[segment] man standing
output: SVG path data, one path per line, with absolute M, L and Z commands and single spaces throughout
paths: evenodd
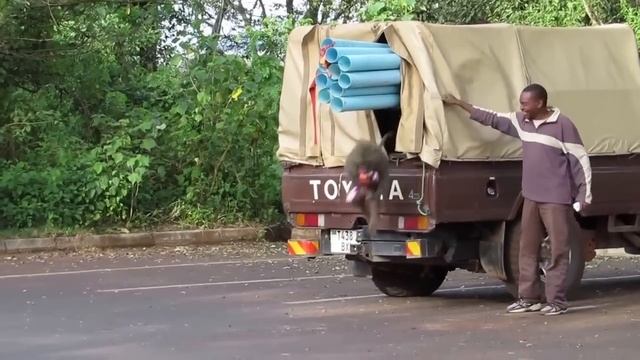
M 569 118 L 560 113 L 558 109 L 547 106 L 547 92 L 541 85 L 533 84 L 526 87 L 520 94 L 520 112 L 502 114 L 479 108 L 448 94 L 443 99 L 444 103 L 459 106 L 468 112 L 471 119 L 522 140 L 523 146 L 522 194 L 524 198 L 522 217 L 522 232 L 520 241 L 519 266 L 518 301 L 506 308 L 509 313 L 540 311 L 546 315 L 557 315 L 565 313 L 568 307 L 566 296 L 567 285 L 566 280 L 569 262 L 569 242 L 572 223 L 570 204 L 578 213 L 591 203 L 591 171 L 589 159 L 577 129 Z M 538 273 L 539 248 L 547 230 L 551 244 L 551 262 L 546 271 L 545 293 L 548 304 L 541 304 L 541 288 Z

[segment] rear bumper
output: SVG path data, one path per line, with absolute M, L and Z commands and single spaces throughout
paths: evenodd
M 422 233 L 380 232 L 374 237 L 369 237 L 365 230 L 352 230 L 356 234 L 354 241 L 337 251 L 334 243 L 332 248 L 331 230 L 293 230 L 292 239 L 288 241 L 289 254 L 294 256 L 315 257 L 319 256 L 342 255 L 359 258 L 371 262 L 386 262 L 400 260 L 440 259 L 445 258 L 452 247 L 451 240 L 436 231 L 429 233 Z

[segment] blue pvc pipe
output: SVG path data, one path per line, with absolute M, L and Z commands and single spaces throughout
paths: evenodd
M 392 108 L 397 108 L 400 104 L 400 96 L 397 94 L 389 94 L 387 95 L 354 96 L 352 97 L 333 97 L 331 100 L 331 109 L 335 112 L 355 111 L 364 110 L 372 110 Z
M 321 47 L 329 46 L 338 47 L 368 47 L 377 48 L 388 47 L 388 44 L 384 43 L 371 42 L 365 41 L 359 41 L 342 39 L 330 38 L 325 38 L 321 43 Z
M 342 72 L 338 64 L 331 64 L 328 69 L 329 74 L 331 79 L 334 80 L 338 80 L 338 79 Z
M 345 72 L 358 71 L 369 71 L 378 70 L 399 69 L 401 62 L 401 58 L 395 54 L 383 54 L 377 55 L 373 54 L 371 55 L 345 55 L 339 58 L 337 62 L 341 71 Z
M 320 74 L 323 74 L 327 72 L 327 69 L 319 65 L 316 72 L 316 76 Z
M 317 88 L 322 89 L 328 87 L 331 80 L 328 75 L 329 74 L 323 73 L 316 75 L 316 84 Z
M 336 84 L 332 85 L 330 89 L 331 95 L 334 96 L 341 96 L 341 95 L 344 90 L 337 82 Z
M 400 93 L 400 86 L 388 86 L 372 87 L 356 88 L 344 89 L 338 84 L 333 84 L 330 89 L 332 96 L 346 97 L 353 96 L 376 95 L 396 94 Z
M 338 81 L 339 85 L 344 89 L 356 88 L 373 87 L 382 86 L 399 85 L 401 82 L 401 77 L 400 70 L 384 70 L 380 71 L 372 71 L 349 73 L 342 73 Z
M 328 104 L 330 104 L 332 98 L 330 93 L 330 89 L 329 88 L 325 88 L 321 90 L 320 90 L 318 94 L 318 100 L 323 103 Z
M 347 55 L 362 55 L 385 54 L 393 54 L 393 51 L 389 48 L 370 48 L 358 47 L 360 48 L 352 47 L 335 47 L 328 49 L 325 55 L 325 58 L 328 62 L 333 63 L 337 62 L 340 57 Z

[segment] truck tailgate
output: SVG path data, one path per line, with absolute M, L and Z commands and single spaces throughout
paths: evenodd
M 356 206 L 345 202 L 347 192 L 352 188 L 352 184 L 343 172 L 343 168 L 328 168 L 299 165 L 291 168 L 285 169 L 282 180 L 282 197 L 284 209 L 288 213 L 319 213 L 334 217 L 339 216 L 345 218 L 344 227 L 350 227 L 361 212 Z M 390 186 L 382 191 L 382 200 L 380 205 L 381 225 L 385 222 L 386 215 L 418 215 L 419 211 L 417 202 L 422 198 L 422 185 L 427 186 L 430 173 L 428 166 L 423 169 L 421 163 L 415 163 L 410 164 L 392 165 L 390 170 L 391 176 Z M 427 204 L 426 196 L 422 203 Z

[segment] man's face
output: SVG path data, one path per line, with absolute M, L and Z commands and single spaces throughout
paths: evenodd
M 521 111 L 525 114 L 526 118 L 530 120 L 535 119 L 538 114 L 543 110 L 544 106 L 542 100 L 537 98 L 533 93 L 529 92 L 522 92 L 520 96 L 520 107 Z

